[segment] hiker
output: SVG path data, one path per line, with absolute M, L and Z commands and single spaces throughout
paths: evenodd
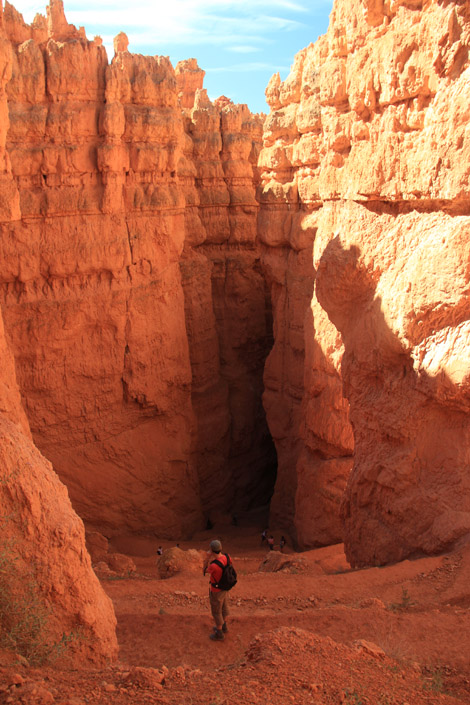
M 157 550 L 157 555 L 159 555 L 159 556 L 163 554 L 163 550 L 162 546 L 159 546 Z
M 266 529 L 262 532 L 261 537 L 261 544 L 263 545 L 267 540 L 267 531 Z
M 283 549 L 286 543 L 286 540 L 284 536 L 282 534 L 280 541 L 280 552 L 283 552 Z
M 224 635 L 228 630 L 226 620 L 229 614 L 229 597 L 228 590 L 232 587 L 234 583 L 227 585 L 227 589 L 221 589 L 218 585 L 222 579 L 224 572 L 224 566 L 232 565 L 232 560 L 229 554 L 222 554 L 222 543 L 217 539 L 212 540 L 204 562 L 203 573 L 209 572 L 209 594 L 211 611 L 215 624 L 213 631 L 210 635 L 210 639 L 215 640 L 224 640 Z M 236 573 L 234 579 L 236 583 Z
M 267 540 L 267 543 L 270 551 L 274 550 L 274 538 L 271 534 Z

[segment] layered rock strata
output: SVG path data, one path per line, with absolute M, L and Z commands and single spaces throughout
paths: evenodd
M 186 306 L 186 316 L 192 371 L 192 404 L 198 421 L 195 454 L 201 490 L 201 499 L 206 512 L 214 516 L 224 506 L 231 506 L 235 513 L 265 504 L 270 498 L 275 477 L 276 460 L 261 401 L 264 361 L 272 343 L 272 327 L 268 292 L 260 266 L 260 254 L 257 236 L 257 203 L 255 199 L 256 167 L 262 136 L 262 121 L 252 116 L 246 106 L 235 106 L 224 99 L 211 104 L 204 90 L 196 90 L 194 108 L 188 112 L 185 126 L 187 137 L 186 163 L 194 165 L 197 177 L 187 179 L 186 240 L 181 266 Z
M 266 92 L 272 110 L 265 126 L 265 146 L 260 158 L 263 169 L 261 235 L 266 246 L 264 261 L 272 282 L 276 343 L 267 364 L 265 401 L 268 419 L 280 455 L 280 474 L 273 503 L 273 516 L 279 521 L 283 512 L 282 497 L 289 488 L 288 518 L 294 518 L 300 544 L 313 545 L 325 541 L 325 521 L 330 514 L 329 539 L 342 534 L 336 509 L 331 517 L 328 503 L 334 493 L 337 502 L 353 463 L 342 505 L 346 551 L 352 565 L 374 564 L 447 549 L 470 534 L 469 317 L 470 312 L 468 135 L 470 14 L 467 2 L 380 2 L 336 0 L 328 33 L 298 55 L 285 82 L 274 76 Z
M 34 446 L 27 418 L 22 403 L 16 377 L 14 357 L 4 328 L 2 312 L 0 307 L 0 538 L 2 597 L 2 643 L 7 644 L 11 627 L 11 647 L 35 658 L 54 656 L 54 644 L 58 646 L 55 655 L 59 655 L 61 647 L 67 644 L 68 655 L 81 656 L 97 662 L 117 656 L 116 621 L 111 602 L 102 589 L 92 569 L 90 559 L 85 547 L 84 525 L 73 510 L 65 487 L 59 480 L 51 465 Z M 0 190 L 1 194 L 0 213 L 3 253 L 7 248 L 11 233 L 7 222 L 19 218 L 19 193 L 13 177 L 8 153 L 4 147 L 8 125 L 8 110 L 5 86 L 12 72 L 12 50 L 0 21 L 0 109 L 2 114 L 0 140 Z M 38 624 L 41 632 L 35 632 Z
M 123 32 L 115 40 L 115 57 L 110 65 L 100 39 L 88 41 L 84 32 L 67 23 L 60 0 L 51 0 L 47 20 L 39 18 L 29 27 L 8 3 L 5 8 L 6 50 L 12 57 L 12 75 L 6 86 L 10 124 L 5 158 L 11 162 L 9 209 L 3 218 L 0 293 L 6 328 L 11 340 L 20 390 L 34 440 L 68 487 L 74 506 L 90 526 L 108 532 L 150 530 L 174 539 L 202 526 L 203 512 L 245 509 L 269 497 L 271 478 L 260 492 L 257 480 L 273 456 L 260 398 L 262 369 L 271 332 L 256 235 L 255 172 L 262 123 L 243 107 L 210 103 L 202 88 L 203 73 L 192 59 L 174 69 L 167 58 L 131 55 Z
M 469 371 L 468 134 L 470 16 L 466 2 L 336 0 L 327 34 L 299 53 L 285 82 L 276 74 L 266 90 L 270 108 L 260 155 L 261 119 L 223 97 L 212 103 L 203 88 L 203 73 L 192 58 L 173 69 L 167 58 L 132 55 L 123 32 L 115 39 L 115 57 L 109 65 L 99 37 L 92 42 L 65 20 L 61 2 L 52 0 L 47 16 L 28 26 L 8 3 L 3 12 L 0 159 L 0 210 L 2 261 L 0 299 L 8 342 L 0 342 L 10 374 L 0 381 L 1 411 L 32 436 L 69 488 L 75 506 L 90 525 L 107 533 L 150 530 L 171 538 L 188 534 L 217 512 L 238 512 L 268 500 L 274 477 L 274 455 L 260 402 L 262 369 L 274 335 L 264 372 L 264 406 L 280 462 L 271 511 L 272 523 L 292 532 L 300 547 L 344 541 L 352 565 L 379 563 L 450 548 L 470 534 L 468 390 Z

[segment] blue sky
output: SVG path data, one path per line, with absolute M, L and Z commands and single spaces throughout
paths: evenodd
M 129 36 L 129 52 L 153 55 L 168 55 L 174 66 L 180 60 L 195 57 L 206 72 L 204 84 L 212 100 L 223 93 L 237 103 L 247 103 L 253 112 L 268 111 L 265 101 L 264 90 L 272 74 L 279 71 L 283 80 L 288 74 L 295 54 L 326 31 L 333 0 L 131 0 L 101 0 L 93 2 L 89 0 L 64 0 L 67 21 L 77 26 L 84 26 L 88 37 L 92 39 L 96 34 L 102 36 L 110 61 L 113 55 L 112 38 L 122 30 Z M 13 0 L 13 4 L 27 22 L 31 22 L 37 11 L 45 15 L 45 3 L 28 0 Z

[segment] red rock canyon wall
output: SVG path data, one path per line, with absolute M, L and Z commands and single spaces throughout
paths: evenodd
M 271 511 L 276 521 L 294 521 L 300 544 L 313 545 L 342 536 L 338 513 L 340 501 L 347 554 L 353 565 L 375 564 L 448 548 L 470 534 L 469 316 L 470 312 L 469 201 L 470 12 L 468 2 L 336 0 L 327 34 L 297 55 L 289 77 L 283 82 L 275 75 L 266 90 L 271 112 L 267 119 L 260 163 L 262 170 L 260 233 L 264 246 L 263 261 L 270 278 L 273 298 L 275 344 L 267 363 L 265 401 L 268 419 L 278 449 L 280 469 Z
M 203 87 L 203 73 L 192 58 L 173 68 L 168 59 L 130 54 L 125 34 L 116 36 L 114 60 L 109 64 L 99 37 L 93 41 L 67 23 L 60 0 L 52 0 L 47 16 L 28 26 L 8 3 L 3 14 L 3 77 L 0 221 L 1 235 L 0 303 L 5 327 L 6 374 L 1 379 L 1 410 L 28 433 L 68 487 L 74 507 L 90 526 L 106 532 L 149 531 L 172 538 L 191 533 L 217 512 L 237 512 L 267 502 L 273 484 L 275 459 L 261 404 L 261 394 L 279 462 L 270 523 L 291 533 L 301 547 L 321 545 L 343 540 L 352 565 L 379 563 L 451 547 L 470 533 L 469 355 L 468 134 L 470 16 L 465 1 L 336 0 L 327 34 L 299 53 L 285 82 L 274 75 L 266 91 L 271 111 L 263 126 L 261 118 L 223 97 L 211 103 Z
M 59 480 L 51 465 L 33 444 L 27 418 L 22 405 L 15 370 L 15 363 L 0 311 L 0 548 L 2 564 L 2 629 L 6 629 L 9 609 L 14 616 L 13 632 L 28 639 L 27 627 L 20 622 L 23 617 L 20 592 L 32 588 L 37 593 L 32 604 L 26 594 L 23 608 L 30 611 L 29 620 L 42 616 L 41 629 L 43 638 L 58 644 L 64 634 L 76 637 L 69 644 L 69 652 L 98 662 L 117 656 L 116 621 L 111 602 L 102 589 L 92 569 L 89 555 L 85 547 L 85 535 L 83 523 L 73 510 L 65 487 Z M 8 123 L 8 111 L 5 87 L 12 69 L 11 47 L 0 22 L 0 105 L 2 113 L 2 132 L 0 136 L 1 190 L 0 216 L 2 223 L 2 251 L 10 236 L 8 221 L 19 216 L 18 192 L 12 176 L 5 140 Z M 14 607 L 8 605 L 8 590 L 13 590 Z
M 19 385 L 35 443 L 49 459 L 69 490 L 74 506 L 89 525 L 110 532 L 149 530 L 172 538 L 190 533 L 203 524 L 203 513 L 243 510 L 268 499 L 273 480 L 258 481 L 274 455 L 261 404 L 262 371 L 270 340 L 269 300 L 260 268 L 256 229 L 257 203 L 255 199 L 256 167 L 263 121 L 225 99 L 213 105 L 202 88 L 203 73 L 192 59 L 173 68 L 166 57 L 145 57 L 129 53 L 124 33 L 115 38 L 115 57 L 110 65 L 99 38 L 89 42 L 84 33 L 66 22 L 61 1 L 52 0 L 46 21 L 38 17 L 30 28 L 8 3 L 3 14 L 12 52 L 12 75 L 6 87 L 10 120 L 6 143 L 16 197 L 15 212 L 6 216 L 2 237 L 3 263 L 0 287 L 5 323 L 11 341 Z

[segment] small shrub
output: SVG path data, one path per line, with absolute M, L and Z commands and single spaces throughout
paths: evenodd
M 413 601 L 406 588 L 402 586 L 402 594 L 401 601 L 397 603 L 391 603 L 388 608 L 393 611 L 404 611 L 415 606 L 416 603 Z
M 361 694 L 355 689 L 351 690 L 347 688 L 344 692 L 344 697 L 343 702 L 349 705 L 363 705 L 367 702 L 364 698 L 362 694 Z
M 32 573 L 20 568 L 18 558 L 13 541 L 4 541 L 0 548 L 0 646 L 17 653 L 27 659 L 30 664 L 37 665 L 53 661 L 64 654 L 70 643 L 81 637 L 79 631 L 63 634 L 59 641 L 55 640 L 51 634 L 50 622 L 51 612 L 41 599 L 39 588 Z
M 445 692 L 444 683 L 443 672 L 439 669 L 435 669 L 437 670 L 432 671 L 429 678 L 425 681 L 424 686 L 424 690 L 428 690 L 435 693 L 439 693 L 443 694 Z

